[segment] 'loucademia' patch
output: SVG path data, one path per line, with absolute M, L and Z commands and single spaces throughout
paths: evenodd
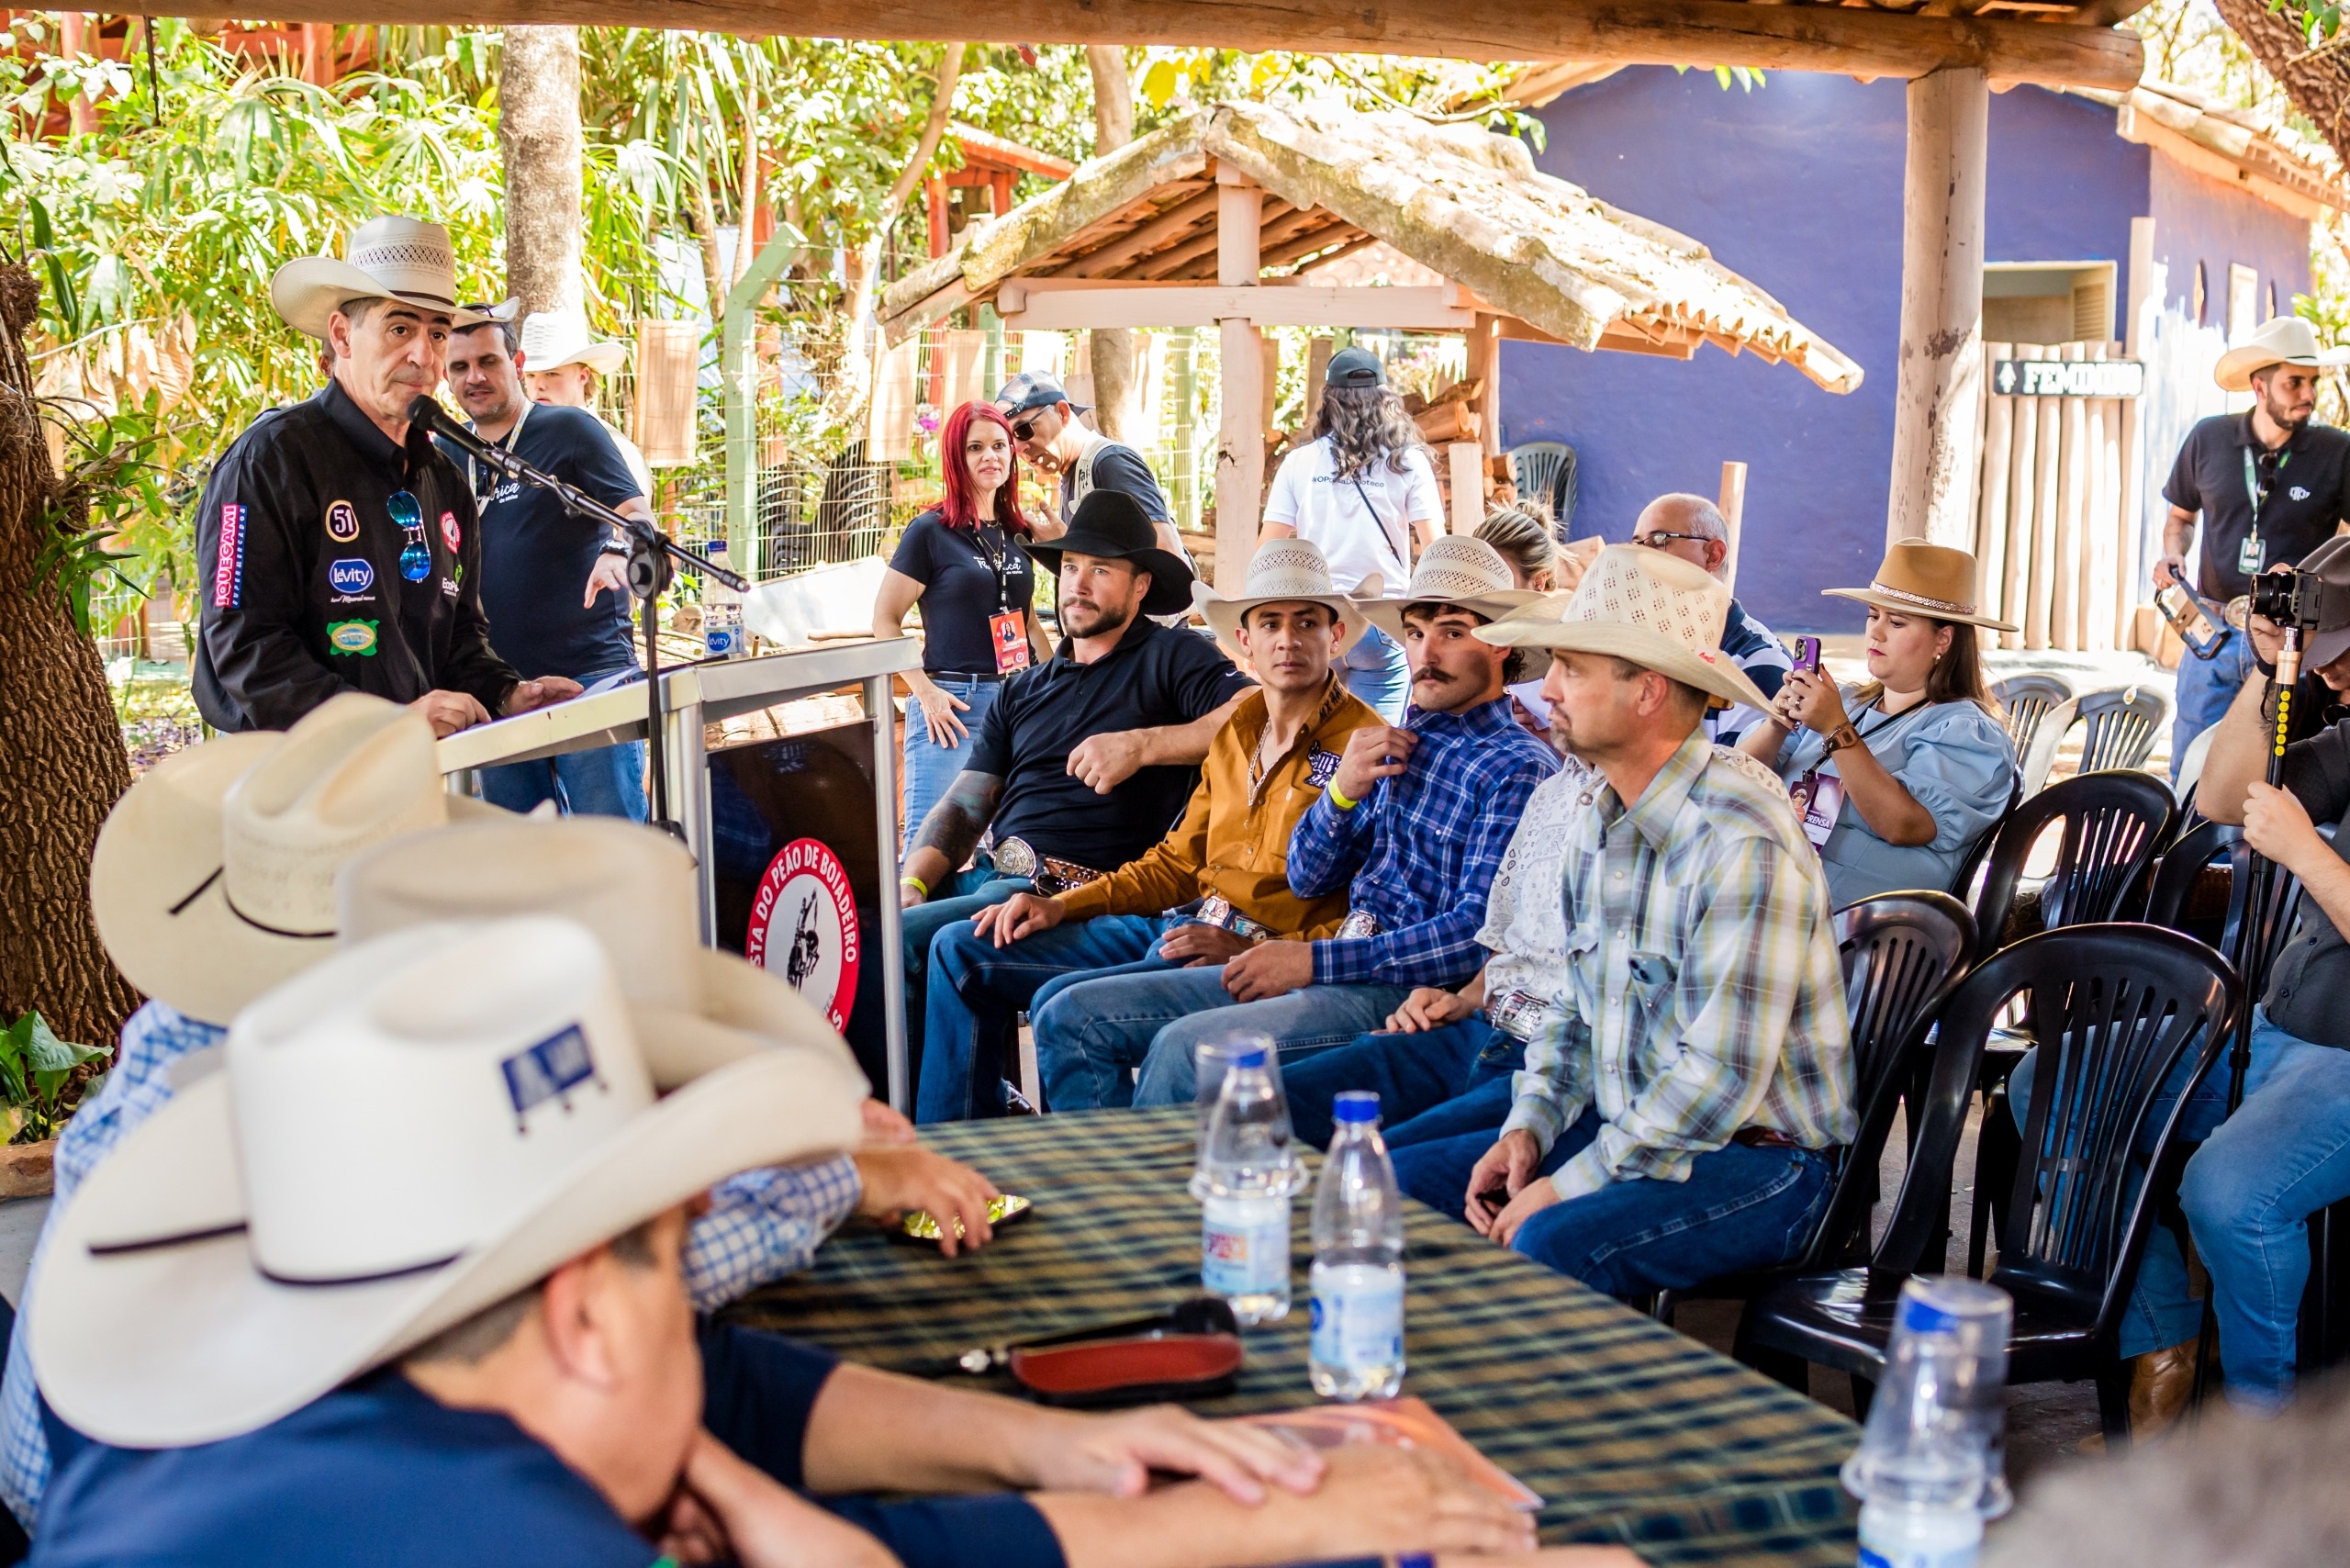
M 1311 787 L 1322 788 L 1327 785 L 1342 760 L 1341 754 L 1319 748 L 1311 751 L 1308 759 L 1308 782 Z
M 378 621 L 370 619 L 330 622 L 326 629 L 327 639 L 334 652 L 357 656 L 374 656 L 378 647 Z

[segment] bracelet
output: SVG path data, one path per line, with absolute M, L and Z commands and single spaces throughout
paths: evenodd
M 1861 740 L 1853 724 L 1848 720 L 1827 736 L 1823 756 L 1831 756 L 1841 749 L 1861 745 Z
M 1360 803 L 1347 797 L 1338 790 L 1334 781 L 1326 787 L 1326 794 L 1339 812 L 1350 812 Z
M 900 880 L 901 885 L 911 885 L 915 888 L 920 895 L 926 900 L 929 896 L 931 890 L 927 883 L 918 877 L 909 873 L 901 875 Z

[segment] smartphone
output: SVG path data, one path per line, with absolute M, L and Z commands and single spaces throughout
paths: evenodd
M 2228 639 L 2230 631 L 2214 625 L 2198 597 L 2177 584 L 2158 589 L 2154 599 L 2160 613 L 2180 637 L 2189 651 L 2199 659 L 2209 660 L 2214 657 Z
M 1821 639 L 1815 635 L 1801 635 L 1794 639 L 1792 669 L 1817 673 L 1820 666 L 1821 651 Z

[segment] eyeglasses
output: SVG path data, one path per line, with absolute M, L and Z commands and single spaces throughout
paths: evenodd
M 1712 542 L 1712 536 L 1687 532 L 1653 532 L 1648 534 L 1634 536 L 1630 543 L 1658 550 L 1667 550 L 1673 541 L 1689 541 L 1702 543 Z
M 431 553 L 424 533 L 424 519 L 420 504 L 412 494 L 404 489 L 393 493 L 387 499 L 386 509 L 394 523 L 403 529 L 408 537 L 399 557 L 399 568 L 403 577 L 409 582 L 421 582 L 431 574 L 432 567 Z

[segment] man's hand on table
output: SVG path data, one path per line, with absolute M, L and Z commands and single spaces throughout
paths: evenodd
M 1268 1484 L 1302 1496 L 1315 1492 L 1326 1471 L 1322 1455 L 1259 1427 L 1204 1420 L 1176 1406 L 1155 1406 L 1108 1417 L 1038 1411 L 1012 1458 L 1013 1484 L 1025 1488 L 1137 1497 L 1149 1489 L 1152 1471 L 1197 1476 L 1244 1505 L 1258 1506 L 1268 1496 Z
M 487 711 L 478 700 L 468 693 L 434 689 L 407 704 L 410 711 L 421 714 L 432 726 L 436 738 L 444 738 L 453 734 L 489 721 Z
M 548 676 L 517 683 L 508 695 L 503 709 L 504 716 L 512 716 L 576 697 L 584 689 L 579 682 L 558 676 Z
M 1535 1520 L 1474 1480 L 1452 1459 L 1427 1450 L 1360 1443 L 1327 1450 L 1326 1478 L 1315 1495 L 1292 1505 L 1311 1512 L 1314 1522 L 1312 1556 L 1334 1559 L 1415 1551 L 1486 1553 L 1531 1551 L 1536 1548 Z
M 1516 1208 L 1516 1201 L 1527 1188 L 1541 1157 L 1532 1134 L 1519 1128 L 1505 1134 L 1477 1162 L 1471 1172 L 1464 1195 L 1464 1217 L 1476 1232 L 1505 1243 L 1506 1238 L 1494 1235 L 1499 1216 Z M 1493 1204 L 1490 1195 L 1499 1190 L 1511 1201 L 1506 1204 Z M 1537 1203 L 1528 1207 L 1528 1214 L 1543 1204 Z M 1548 1190 L 1548 1182 L 1539 1184 Z
M 963 1246 L 976 1250 L 992 1239 L 988 1201 L 998 1195 L 996 1187 L 978 1171 L 953 1159 L 911 1143 L 893 1143 L 860 1149 L 853 1155 L 862 1187 L 856 1213 L 892 1225 L 909 1210 L 924 1209 L 939 1222 L 939 1250 L 954 1258 Z M 958 1216 L 963 1227 L 958 1238 L 954 1222 Z
M 696 1434 L 677 1492 L 652 1523 L 661 1550 L 682 1565 L 735 1562 L 742 1568 L 898 1568 L 898 1560 L 871 1535 L 800 1496 L 744 1462 L 704 1430 Z
M 1312 944 L 1290 939 L 1259 943 L 1225 964 L 1222 975 L 1223 986 L 1237 1002 L 1244 1003 L 1285 995 L 1313 983 L 1314 971 Z

